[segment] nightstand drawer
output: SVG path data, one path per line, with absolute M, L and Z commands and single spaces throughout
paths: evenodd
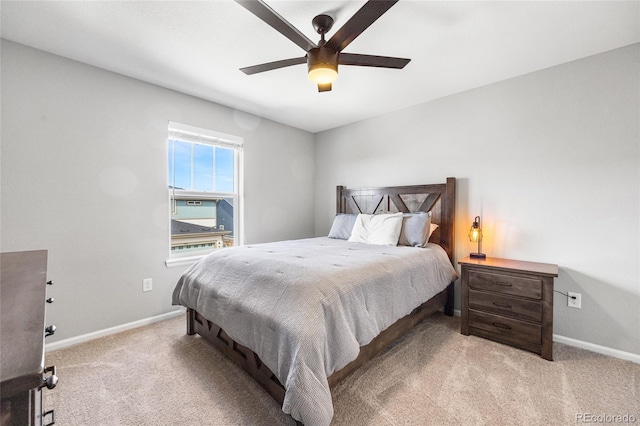
M 489 291 L 525 297 L 540 300 L 542 299 L 542 279 L 530 278 L 514 275 L 492 273 L 470 270 L 469 273 L 469 288 L 472 289 Z
M 516 320 L 497 315 L 477 311 L 469 309 L 469 328 L 476 328 L 501 335 L 510 337 L 530 343 L 537 344 L 541 344 L 541 325 L 537 324 L 533 324 Z
M 508 316 L 513 318 L 526 320 L 539 323 L 542 321 L 542 302 L 524 299 L 491 293 L 487 293 L 469 289 L 469 307 L 472 309 L 481 310 Z

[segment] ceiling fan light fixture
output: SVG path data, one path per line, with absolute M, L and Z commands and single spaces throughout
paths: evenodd
M 317 64 L 312 68 L 310 67 L 308 74 L 309 79 L 314 82 L 318 84 L 324 84 L 331 83 L 337 79 L 338 75 L 337 71 L 337 67 L 332 67 L 331 64 Z
M 337 79 L 338 75 L 338 52 L 328 47 L 318 47 L 310 50 L 307 54 L 308 72 L 308 76 L 310 80 L 318 84 L 326 84 L 331 83 Z
M 307 62 L 308 68 L 308 78 L 316 84 L 319 92 L 327 92 L 332 90 L 332 82 L 338 78 L 338 65 L 376 67 L 394 69 L 402 69 L 411 59 L 361 54 L 341 53 L 347 46 L 372 24 L 389 10 L 399 0 L 369 0 L 339 29 L 327 41 L 325 37 L 332 28 L 334 23 L 334 18 L 327 14 L 321 14 L 314 17 L 311 24 L 321 38 L 319 42 L 315 43 L 286 20 L 262 0 L 234 0 L 239 4 L 267 24 L 301 48 L 306 52 L 306 56 L 270 62 L 239 69 L 249 75 L 296 65 Z

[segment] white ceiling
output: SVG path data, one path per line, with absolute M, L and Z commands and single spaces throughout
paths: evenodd
M 321 131 L 623 46 L 640 42 L 640 2 L 547 1 L 521 2 L 400 1 L 346 48 L 346 52 L 412 58 L 403 70 L 342 66 L 332 92 L 319 93 L 307 78 L 305 64 L 249 76 L 243 74 L 238 68 L 283 59 L 305 56 L 300 48 L 232 0 L 204 1 L 4 1 L 0 3 L 2 37 L 16 42 L 245 111 L 312 132 Z M 365 1 L 265 1 L 311 39 L 319 40 L 311 25 L 311 19 L 322 12 L 332 15 L 337 20 L 328 38 L 363 5 Z

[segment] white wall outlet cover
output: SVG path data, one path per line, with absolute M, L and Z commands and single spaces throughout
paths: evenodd
M 567 292 L 568 296 L 568 306 L 574 308 L 581 309 L 581 293 Z
M 152 290 L 152 279 L 150 278 L 146 278 L 148 279 L 143 279 L 143 292 L 147 292 Z

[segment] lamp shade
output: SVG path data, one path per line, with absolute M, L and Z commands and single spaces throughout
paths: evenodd
M 482 230 L 479 224 L 479 216 L 477 216 L 474 220 L 474 221 L 468 235 L 471 242 L 477 242 L 482 239 Z

